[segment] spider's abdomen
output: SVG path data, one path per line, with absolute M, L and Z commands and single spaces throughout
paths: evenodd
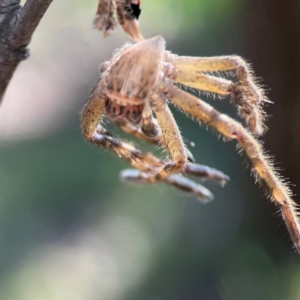
M 163 55 L 165 48 L 165 40 L 160 36 L 156 36 L 156 37 L 136 43 L 126 49 L 122 52 L 117 54 L 113 59 L 113 63 L 109 67 L 109 71 L 102 75 L 106 85 L 105 92 L 108 98 L 112 99 L 121 105 L 139 105 L 144 103 L 150 91 L 154 88 L 158 81 Z
M 113 121 L 117 121 L 126 120 L 133 124 L 139 124 L 141 120 L 144 107 L 144 104 L 138 105 L 129 105 L 123 106 L 114 101 L 110 100 L 106 100 L 105 103 L 105 108 L 107 116 Z

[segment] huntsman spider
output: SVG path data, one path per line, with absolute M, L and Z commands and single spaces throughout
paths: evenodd
M 292 199 L 290 190 L 282 180 L 264 153 L 261 144 L 255 137 L 263 134 L 265 130 L 263 104 L 268 101 L 261 87 L 257 85 L 252 71 L 247 63 L 239 56 L 197 57 L 178 56 L 165 50 L 165 41 L 161 35 L 145 40 L 139 30 L 137 19 L 140 13 L 140 1 L 128 0 L 100 0 L 94 26 L 101 30 L 105 36 L 115 29 L 117 23 L 114 17 L 114 10 L 117 10 L 118 21 L 135 43 L 126 45 L 114 53 L 112 59 L 101 65 L 99 78 L 94 87 L 91 95 L 82 112 L 82 128 L 85 138 L 96 145 L 110 149 L 131 164 L 134 169 L 121 172 L 120 179 L 141 183 L 152 183 L 163 182 L 190 193 L 205 202 L 213 199 L 211 192 L 199 184 L 180 174 L 195 175 L 203 179 L 211 179 L 223 185 L 229 180 L 228 176 L 217 170 L 195 163 L 192 156 L 185 146 L 175 120 L 168 106 L 171 103 L 190 116 L 215 130 L 229 140 L 236 140 L 253 165 L 253 171 L 257 179 L 265 181 L 269 189 L 271 199 L 280 209 L 288 230 L 298 252 L 300 252 L 300 228 L 296 206 Z M 104 129 L 100 122 L 104 115 L 126 132 L 136 137 L 164 147 L 169 153 L 170 159 L 160 159 L 151 153 L 142 151 L 131 144 L 114 137 Z M 219 112 L 205 102 L 180 88 L 177 84 L 224 96 L 229 95 L 238 109 L 239 115 L 245 122 L 248 128 L 226 115 Z M 209 75 L 210 72 L 236 72 L 237 82 Z

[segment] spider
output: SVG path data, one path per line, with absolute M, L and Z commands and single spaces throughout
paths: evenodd
M 106 35 L 117 26 L 112 13 L 117 9 L 119 22 L 135 43 L 126 45 L 114 53 L 112 59 L 100 66 L 100 76 L 82 112 L 82 128 L 85 138 L 96 145 L 110 149 L 129 162 L 134 169 L 121 172 L 120 179 L 141 183 L 151 183 L 164 182 L 194 195 L 204 202 L 212 200 L 213 196 L 210 191 L 180 174 L 195 175 L 205 179 L 211 179 L 223 185 L 229 180 L 228 176 L 217 170 L 195 163 L 191 154 L 185 146 L 175 120 L 168 106 L 171 103 L 190 116 L 212 128 L 229 140 L 236 140 L 253 165 L 253 171 L 257 179 L 265 182 L 269 189 L 269 195 L 275 204 L 279 206 L 284 220 L 296 248 L 300 253 L 300 228 L 296 206 L 291 197 L 291 192 L 274 169 L 268 158 L 264 154 L 261 144 L 255 137 L 263 134 L 265 130 L 263 104 L 268 101 L 262 89 L 256 82 L 252 71 L 247 63 L 239 56 L 196 57 L 178 56 L 165 50 L 165 39 L 161 36 L 143 39 L 138 26 L 136 12 L 141 10 L 134 10 L 132 5 L 140 5 L 139 1 L 130 0 L 116 1 L 100 0 L 95 23 L 107 26 L 96 26 Z M 230 95 L 238 110 L 240 117 L 245 120 L 248 128 L 226 115 L 219 112 L 205 102 L 180 88 L 178 84 L 200 90 L 223 95 Z M 163 146 L 169 154 L 170 159 L 160 159 L 151 153 L 142 151 L 131 144 L 114 137 L 102 127 L 101 120 L 104 115 L 122 129 L 138 138 Z M 237 82 L 209 75 L 207 73 L 231 71 L 236 72 Z

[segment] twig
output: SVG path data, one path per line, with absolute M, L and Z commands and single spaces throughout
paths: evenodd
M 20 0 L 1 0 L 0 3 L 0 103 L 1 103 L 3 96 L 15 70 L 21 60 L 28 58 L 29 54 L 27 47 L 31 39 L 33 33 L 47 9 L 53 0 L 27 0 L 23 7 L 20 6 Z

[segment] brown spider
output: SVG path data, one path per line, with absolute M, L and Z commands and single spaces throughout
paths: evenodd
M 280 178 L 263 152 L 261 144 L 253 135 L 261 135 L 264 131 L 264 114 L 262 106 L 267 100 L 261 88 L 256 84 L 252 71 L 242 58 L 235 56 L 205 57 L 181 57 L 166 51 L 164 37 L 158 36 L 144 40 L 139 30 L 133 5 L 139 5 L 139 1 L 128 0 L 116 1 L 100 0 L 96 20 L 97 24 L 106 24 L 106 26 L 97 26 L 107 35 L 110 30 L 114 29 L 116 22 L 113 17 L 113 12 L 116 7 L 120 24 L 136 43 L 126 45 L 115 53 L 110 61 L 104 63 L 101 67 L 100 76 L 82 113 L 82 122 L 83 134 L 90 142 L 103 147 L 109 148 L 126 160 L 136 169 L 121 172 L 121 179 L 129 181 L 155 183 L 161 181 L 191 193 L 204 201 L 212 200 L 213 196 L 206 188 L 180 175 L 182 173 L 190 174 L 214 180 L 224 185 L 230 179 L 221 172 L 208 167 L 195 164 L 191 155 L 185 147 L 180 133 L 168 105 L 168 101 L 196 119 L 213 128 L 229 140 L 235 139 L 253 164 L 253 170 L 257 178 L 265 181 L 270 191 L 270 198 L 280 207 L 283 217 L 296 248 L 300 253 L 300 227 L 295 204 L 290 197 L 291 192 Z M 238 108 L 239 114 L 245 120 L 253 134 L 239 123 L 226 115 L 219 112 L 203 101 L 178 87 L 174 82 L 193 88 L 222 95 L 230 95 Z M 161 145 L 166 148 L 170 156 L 170 160 L 162 160 L 150 153 L 143 152 L 132 145 L 110 135 L 99 123 L 104 115 L 126 132 L 144 140 Z M 207 72 L 220 72 L 236 71 L 238 83 L 206 74 Z

